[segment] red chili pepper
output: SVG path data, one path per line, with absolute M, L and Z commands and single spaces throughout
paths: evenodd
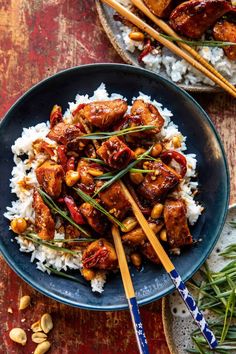
M 54 105 L 52 110 L 50 114 L 50 128 L 52 128 L 57 124 L 61 122 L 62 122 L 63 118 L 62 120 L 62 108 L 60 106 L 56 105 Z
M 72 113 L 73 117 L 74 116 L 87 105 L 85 104 L 82 104 L 78 105 L 78 106 Z
M 102 260 L 104 261 L 108 256 L 109 251 L 105 248 L 100 248 L 102 249 L 97 250 L 94 254 L 89 257 L 84 259 L 83 262 L 83 266 L 86 268 L 90 268 L 95 267 L 97 263 L 98 263 Z
M 187 171 L 187 162 L 185 156 L 180 153 L 176 151 L 172 150 L 166 150 L 168 151 L 164 151 L 160 156 L 161 159 L 164 163 L 169 164 L 173 158 L 180 166 L 180 175 L 182 179 L 185 175 Z
M 65 196 L 64 199 L 66 205 L 70 213 L 71 217 L 76 223 L 80 225 L 85 224 L 83 217 L 80 212 L 79 209 L 75 203 L 74 199 L 70 196 Z
M 64 170 L 65 171 L 66 171 L 67 165 L 66 147 L 64 145 L 60 145 L 57 150 L 59 159 L 60 160 L 60 164 L 61 164 Z
M 71 170 L 75 170 L 75 158 L 76 157 L 72 156 L 68 159 L 66 169 L 67 171 Z
M 143 51 L 141 53 L 138 58 L 139 63 L 142 63 L 143 58 L 151 52 L 154 48 L 151 44 L 151 40 L 149 39 L 148 38 L 147 42 L 144 47 Z
M 78 123 L 75 124 L 75 126 L 79 128 L 82 133 L 86 133 L 85 129 L 82 124 L 78 122 Z
M 119 168 L 123 166 L 125 162 L 125 166 L 126 165 L 128 164 L 130 160 L 132 155 L 132 151 L 127 147 L 119 149 L 116 153 L 115 151 L 108 159 L 108 165 L 114 168 Z

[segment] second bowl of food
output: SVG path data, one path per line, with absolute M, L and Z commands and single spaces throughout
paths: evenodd
M 118 225 L 130 264 L 130 269 L 139 304 L 144 304 L 160 298 L 173 290 L 173 286 L 137 222 L 119 184 L 121 176 L 158 237 L 168 251 L 184 281 L 190 278 L 202 264 L 213 248 L 223 226 L 228 205 L 229 185 L 227 165 L 222 144 L 208 116 L 189 95 L 170 82 L 146 70 L 125 65 L 107 64 L 96 64 L 69 69 L 44 80 L 22 96 L 10 110 L 1 124 L 0 133 L 1 169 L 1 209 L 4 214 L 1 218 L 1 251 L 10 266 L 28 283 L 45 294 L 59 301 L 83 308 L 101 310 L 114 310 L 127 308 L 111 234 L 111 223 Z

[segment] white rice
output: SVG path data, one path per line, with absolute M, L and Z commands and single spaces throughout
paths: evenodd
M 157 47 L 150 53 L 143 58 L 144 67 L 157 73 L 164 74 L 174 82 L 178 84 L 191 85 L 198 85 L 203 84 L 213 86 L 215 85 L 215 83 L 203 75 L 184 60 L 173 54 L 166 48 Z M 236 61 L 229 60 L 225 54 L 223 48 L 213 47 L 200 47 L 196 49 L 200 55 L 216 68 L 224 77 L 232 83 L 236 85 Z M 131 28 L 119 22 L 116 22 L 120 29 L 120 33 L 118 36 L 124 43 L 126 50 L 132 53 L 137 49 L 142 51 L 145 43 L 134 41 L 128 37 L 131 31 Z M 131 7 L 131 0 L 118 0 L 121 4 L 127 7 Z
M 49 131 L 49 123 L 45 122 L 28 128 L 24 128 L 21 136 L 17 139 L 12 147 L 12 151 L 14 155 L 14 161 L 15 165 L 12 171 L 12 177 L 10 181 L 11 192 L 16 194 L 17 198 L 7 210 L 4 215 L 7 219 L 11 220 L 17 217 L 24 217 L 34 222 L 34 211 L 32 207 L 33 197 L 33 189 L 26 190 L 19 186 L 19 182 L 26 178 L 28 183 L 38 187 L 38 183 L 34 172 L 37 167 L 45 158 L 44 154 L 38 155 L 33 159 L 31 159 L 34 155 L 32 144 L 36 139 L 43 139 L 52 144 L 56 143 L 45 137 Z M 171 140 L 166 145 L 167 148 L 173 149 L 172 138 L 178 136 L 182 142 L 180 148 L 176 149 L 184 154 L 187 160 L 188 167 L 186 176 L 180 184 L 180 191 L 174 193 L 185 200 L 187 208 L 187 216 L 190 224 L 193 225 L 197 220 L 202 211 L 202 207 L 194 201 L 193 192 L 197 190 L 198 183 L 191 181 L 191 178 L 196 176 L 196 165 L 197 163 L 195 154 L 185 154 L 186 146 L 185 142 L 186 138 L 179 132 L 178 127 L 171 121 L 172 113 L 155 100 L 148 96 L 140 92 L 138 96 L 147 102 L 151 102 L 159 111 L 165 122 L 159 137 Z M 66 271 L 70 269 L 82 270 L 82 252 L 78 252 L 77 256 L 53 250 L 44 246 L 35 244 L 19 236 L 15 238 L 20 248 L 21 252 L 31 253 L 31 262 L 36 262 L 37 269 L 51 273 L 46 267 L 52 267 L 58 271 Z M 105 100 L 119 98 L 123 98 L 122 96 L 114 93 L 109 95 L 103 82 L 94 93 L 92 97 L 85 95 L 77 95 L 75 101 L 69 103 L 69 107 L 64 115 L 65 121 L 70 122 L 72 111 L 80 104 L 100 100 Z M 102 292 L 106 279 L 106 272 L 100 271 L 91 282 L 92 291 Z M 54 239 L 63 239 L 66 235 L 55 232 Z M 30 158 L 22 159 L 20 156 L 24 154 Z

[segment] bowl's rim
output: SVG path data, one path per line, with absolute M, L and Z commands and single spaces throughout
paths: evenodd
M 127 70 L 136 73 L 144 72 L 146 74 L 150 75 L 159 81 L 162 81 L 168 85 L 172 86 L 177 91 L 184 96 L 194 104 L 210 127 L 215 136 L 221 150 L 227 178 L 226 179 L 226 197 L 224 211 L 219 224 L 215 239 L 203 260 L 199 263 L 197 268 L 182 277 L 184 282 L 191 278 L 202 265 L 211 252 L 217 241 L 224 225 L 227 214 L 229 201 L 230 183 L 229 171 L 225 151 L 219 136 L 210 118 L 197 101 L 188 93 L 171 81 L 149 70 L 127 64 L 107 63 L 97 63 L 93 64 L 87 64 L 73 67 L 60 71 L 53 75 L 44 79 L 33 86 L 29 89 L 20 97 L 16 101 L 5 114 L 0 124 L 0 130 L 8 120 L 11 113 L 20 102 L 25 100 L 28 95 L 39 87 L 59 76 L 65 75 L 69 72 L 85 70 L 92 68 L 100 68 L 106 70 L 106 68 L 121 69 Z M 15 262 L 9 255 L 4 253 L 1 242 L 0 243 L 0 251 L 9 266 L 27 283 L 38 291 L 51 298 L 65 304 L 83 309 L 99 311 L 107 311 L 128 310 L 128 304 L 97 307 L 93 305 L 86 305 L 66 299 L 60 296 L 44 290 L 42 287 L 33 280 L 29 280 L 24 274 Z M 174 285 L 170 285 L 166 290 L 161 292 L 158 296 L 154 295 L 148 297 L 142 300 L 138 301 L 139 305 L 142 306 L 157 300 L 173 292 L 175 288 Z
M 179 354 L 179 353 L 176 349 L 176 347 L 172 336 L 171 335 L 170 330 L 169 332 L 171 318 L 172 316 L 170 311 L 168 311 L 169 309 L 169 296 L 167 296 L 162 298 L 162 311 L 161 309 L 162 316 L 162 320 L 165 338 L 170 352 L 173 354 Z M 236 209 L 236 203 L 234 203 L 228 206 L 227 215 L 232 209 Z

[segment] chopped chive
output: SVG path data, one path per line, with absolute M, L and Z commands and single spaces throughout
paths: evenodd
M 82 285 L 87 286 L 87 283 L 82 281 L 83 280 L 79 280 L 78 278 L 63 272 L 59 271 L 58 271 L 55 269 L 51 267 L 47 266 L 45 266 L 46 270 L 47 268 L 48 270 L 56 275 L 57 275 L 66 279 L 68 279 L 81 284 Z
M 160 33 L 160 36 L 173 42 L 179 42 L 187 44 L 191 46 L 195 46 L 204 47 L 204 46 L 211 47 L 218 47 L 235 46 L 236 44 L 235 42 L 218 41 L 212 40 L 203 40 L 197 41 L 187 40 L 180 38 L 178 38 Z
M 128 134 L 140 132 L 144 131 L 149 130 L 155 129 L 157 127 L 150 125 L 142 125 L 144 126 L 139 126 L 126 128 L 118 131 L 108 132 L 97 132 L 86 134 L 81 137 L 83 139 L 95 139 L 97 140 L 101 139 L 105 139 L 109 138 L 113 136 L 122 136 Z
M 47 247 L 56 251 L 58 251 L 71 254 L 74 255 L 78 255 L 78 252 L 72 250 L 67 248 L 61 247 L 54 245 L 53 244 L 39 238 L 33 237 L 26 234 L 22 234 L 23 237 L 28 240 L 32 241 L 32 242 L 37 244 L 43 246 Z
M 107 165 L 103 160 L 96 158 L 87 158 L 83 157 L 83 161 L 84 160 L 91 162 L 94 162 L 98 164 L 104 165 L 108 166 Z

